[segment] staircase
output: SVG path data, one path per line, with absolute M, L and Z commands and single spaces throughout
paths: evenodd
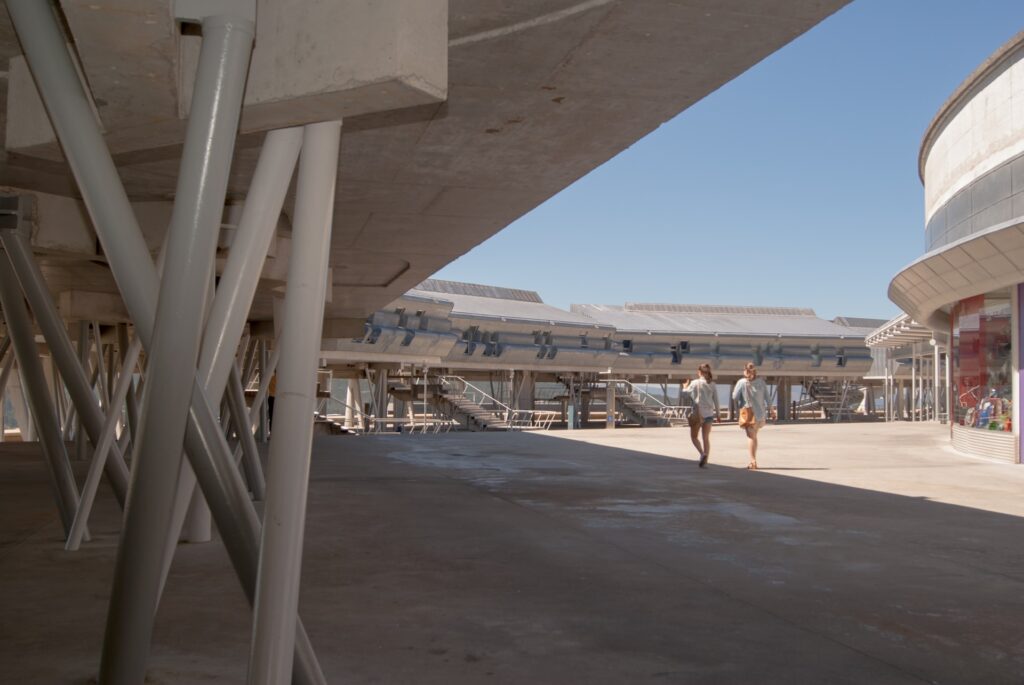
M 637 424 L 641 426 L 673 426 L 687 424 L 685 411 L 680 407 L 672 407 L 664 404 L 652 396 L 642 391 L 631 383 L 619 381 L 608 381 L 615 383 L 616 408 L 622 413 L 627 422 Z
M 864 387 L 847 379 L 840 380 L 816 378 L 811 380 L 807 386 L 807 391 L 811 398 L 816 401 L 824 413 L 825 419 L 833 422 L 852 421 L 854 417 L 854 409 L 851 405 L 853 399 L 859 399 Z
M 457 377 L 441 377 L 436 400 L 440 409 L 469 431 L 505 431 L 512 430 L 513 426 L 509 419 L 513 414 L 511 409 L 472 385 Z

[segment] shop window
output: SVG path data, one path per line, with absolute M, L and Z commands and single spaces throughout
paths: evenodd
M 1012 431 L 1012 400 L 1011 304 L 1008 290 L 964 299 L 954 306 L 952 320 L 952 351 L 954 420 L 961 426 L 994 431 Z

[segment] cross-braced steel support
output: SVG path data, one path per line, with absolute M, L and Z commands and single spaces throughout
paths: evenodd
M 140 431 L 135 445 L 130 487 L 116 565 L 100 674 L 102 683 L 141 682 L 144 678 L 153 625 L 163 577 L 165 541 L 170 536 L 175 492 L 189 410 L 205 305 L 211 280 L 216 246 L 254 30 L 253 21 L 240 17 L 217 16 L 203 19 L 203 39 L 172 216 L 169 228 L 165 263 L 147 363 L 148 375 L 143 398 Z
M 252 685 L 284 684 L 292 670 L 314 410 L 316 406 L 316 375 L 319 355 L 341 127 L 341 121 L 305 126 L 297 181 L 296 208 L 280 344 L 281 358 L 277 375 L 275 418 L 269 457 L 263 532 L 248 682 Z
M 0 238 L 22 289 L 30 305 L 75 406 L 83 427 L 93 445 L 98 445 L 104 421 L 103 411 L 97 402 L 85 369 L 79 359 L 88 359 L 88 343 L 84 345 L 80 355 L 76 354 L 42 274 L 32 255 L 27 239 L 13 230 L 0 230 Z M 111 457 L 105 461 L 105 473 L 119 503 L 123 507 L 127 492 L 128 470 L 121 452 L 115 445 Z M 102 357 L 102 353 L 98 348 L 97 353 Z M 97 329 L 96 340 L 100 339 Z
M 56 502 L 65 535 L 70 532 L 73 518 L 79 502 L 78 491 L 47 386 L 36 344 L 30 317 L 17 280 L 6 255 L 0 255 L 0 302 L 17 359 L 23 388 L 34 420 L 43 454 L 49 469 Z
M 145 349 L 150 349 L 159 279 L 141 232 L 74 67 L 64 45 L 58 23 L 49 4 L 35 0 L 8 0 L 7 6 L 35 80 L 82 196 L 136 331 Z M 253 602 L 256 583 L 260 522 L 201 384 L 193 383 L 191 407 L 185 445 L 192 467 L 210 506 L 223 542 L 248 599 Z M 294 683 L 325 683 L 324 678 L 301 623 L 297 625 Z
M 249 414 L 245 405 L 244 392 L 237 367 L 232 366 L 227 388 L 227 396 L 231 414 L 242 453 L 241 463 L 254 500 L 261 501 L 265 498 L 265 479 L 259 459 L 258 450 L 249 420 Z

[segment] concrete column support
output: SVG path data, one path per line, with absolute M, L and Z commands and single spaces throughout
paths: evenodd
M 274 523 L 263 527 L 248 681 L 252 685 L 274 685 L 288 682 L 292 670 L 314 410 L 316 406 L 316 377 L 323 319 L 323 311 L 341 129 L 341 121 L 305 126 L 297 183 L 296 208 L 280 345 L 281 350 L 275 406 L 275 425 L 270 446 L 264 520 Z

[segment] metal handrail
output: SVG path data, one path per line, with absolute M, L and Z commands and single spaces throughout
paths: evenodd
M 688 407 L 667 405 L 656 397 L 638 387 L 630 381 L 625 379 L 607 379 L 606 383 L 618 385 L 619 384 L 625 385 L 629 390 L 631 396 L 635 396 L 642 404 L 656 410 L 665 418 L 685 418 L 691 408 Z M 655 406 L 651 406 L 648 400 L 652 400 Z
M 486 410 L 494 411 L 510 430 L 522 430 L 531 429 L 548 430 L 558 416 L 558 412 L 547 410 L 537 410 L 517 409 L 510 407 L 460 376 L 446 375 L 439 375 L 438 379 L 442 385 L 452 388 Z
M 501 409 L 496 411 L 505 423 L 511 426 L 518 418 L 517 414 L 521 411 L 511 408 L 460 376 L 442 375 L 437 377 L 443 385 L 453 387 L 458 393 L 469 397 L 476 404 L 486 409 L 493 409 L 485 405 L 489 404 Z M 461 388 L 457 387 L 456 383 L 461 384 Z M 472 390 L 472 395 L 466 390 Z

